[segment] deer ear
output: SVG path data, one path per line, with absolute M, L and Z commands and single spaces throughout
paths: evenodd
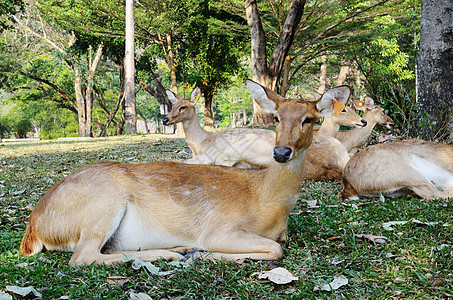
M 323 95 L 315 91 L 314 93 L 316 101 L 317 100 L 319 100 L 322 96 Z
M 364 111 L 365 109 L 365 104 L 362 102 L 358 100 L 352 100 L 354 106 L 356 110 Z
M 249 89 L 253 99 L 254 99 L 265 113 L 268 113 L 275 114 L 277 110 L 276 111 L 277 104 L 276 100 L 279 101 L 272 93 L 276 94 L 275 92 L 271 91 L 270 90 L 251 80 L 246 80 L 246 84 Z M 271 98 L 276 98 L 274 99 L 269 99 Z M 271 95 L 271 97 L 268 96 Z
M 342 112 L 341 111 L 344 107 L 350 96 L 351 91 L 348 86 L 341 86 L 329 90 L 323 94 L 316 105 L 319 112 L 319 117 L 333 117 L 334 115 L 338 115 L 338 111 Z
M 201 91 L 199 87 L 197 87 L 192 91 L 191 96 L 191 100 L 193 103 L 197 103 L 201 96 Z
M 169 100 L 174 104 L 178 101 L 178 100 L 175 94 L 169 90 L 166 90 L 166 93 Z
M 371 97 L 367 96 L 365 96 L 365 100 L 364 98 L 365 104 L 366 106 L 371 109 L 375 107 L 375 105 L 374 101 Z

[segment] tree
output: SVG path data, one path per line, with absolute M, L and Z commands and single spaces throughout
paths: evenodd
M 185 81 L 199 87 L 204 97 L 205 105 L 204 111 L 205 127 L 214 128 L 214 114 L 213 110 L 214 96 L 217 89 L 230 83 L 230 77 L 236 74 L 243 78 L 244 68 L 240 61 L 244 54 L 242 50 L 245 44 L 244 35 L 238 34 L 232 30 L 232 28 L 245 27 L 245 24 L 240 24 L 241 20 L 226 12 L 211 5 L 212 1 L 206 0 L 194 1 L 191 13 L 184 28 L 186 36 L 180 47 L 178 54 L 178 66 L 179 76 Z
M 384 0 L 371 2 L 359 0 L 323 1 L 312 1 L 294 0 L 288 3 L 286 2 L 269 0 L 261 3 L 260 14 L 255 0 L 246 0 L 245 5 L 251 34 L 253 79 L 285 95 L 290 80 L 296 80 L 307 63 L 317 58 L 323 53 L 344 47 L 346 45 L 353 44 L 363 38 L 363 32 L 371 33 L 365 26 L 377 16 L 387 15 L 401 8 L 407 8 L 409 0 Z M 269 121 L 271 116 L 265 116 L 256 109 L 255 114 L 255 121 Z M 265 47 L 274 47 L 270 59 L 267 58 L 268 51 Z M 284 67 L 285 71 L 281 77 Z
M 135 27 L 134 20 L 134 0 L 126 0 L 126 12 L 125 16 L 126 22 L 125 38 L 126 42 L 125 57 L 125 110 L 126 132 L 129 133 L 137 133 L 136 120 L 136 110 L 135 87 L 135 49 L 134 45 L 135 41 L 134 34 Z
M 12 16 L 16 15 L 16 14 L 24 9 L 24 4 L 23 0 L 0 0 L 0 32 L 6 29 L 11 28 L 11 21 L 13 21 Z
M 433 1 L 429 0 L 422 0 L 421 26 L 420 39 L 419 77 L 418 98 L 417 108 L 418 116 L 418 126 L 416 126 L 414 133 L 418 137 L 429 140 L 446 141 L 452 139 L 451 132 L 452 129 L 451 124 L 453 117 L 453 2 L 446 0 Z

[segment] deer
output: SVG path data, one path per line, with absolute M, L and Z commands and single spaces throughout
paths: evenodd
M 275 132 L 270 130 L 260 129 L 253 129 L 239 128 L 217 132 L 211 132 L 204 129 L 199 123 L 195 106 L 201 95 L 200 89 L 197 86 L 191 93 L 190 98 L 184 98 L 168 90 L 166 92 L 168 98 L 172 103 L 172 109 L 163 120 L 164 125 L 172 125 L 178 123 L 182 123 L 183 128 L 188 145 L 192 152 L 193 157 L 184 162 L 194 164 L 212 164 L 228 166 L 264 168 L 272 164 L 273 160 L 271 155 L 275 142 Z
M 358 128 L 365 127 L 367 124 L 366 120 L 362 119 L 362 117 L 355 112 L 354 109 L 346 105 L 349 99 L 349 94 L 346 99 L 344 99 L 338 103 L 335 103 L 335 108 L 337 112 L 337 116 L 334 118 L 325 118 L 320 126 L 315 129 L 315 136 L 328 136 L 335 137 L 339 131 L 341 125 L 346 126 Z M 315 92 L 316 99 L 319 99 L 322 95 L 319 93 Z
M 200 98 L 200 90 L 196 87 L 192 92 L 190 98 L 184 98 L 168 90 L 165 92 L 172 103 L 172 109 L 163 120 L 164 125 L 171 125 L 181 122 L 183 127 L 187 142 L 194 156 L 186 161 L 186 163 L 212 164 L 248 168 L 266 168 L 273 164 L 273 158 L 269 155 L 274 147 L 275 141 L 275 132 L 270 130 L 241 128 L 216 132 L 208 132 L 200 126 L 197 115 L 195 105 Z M 306 180 L 339 180 L 344 167 L 349 159 L 349 155 L 343 145 L 335 138 L 328 136 L 316 136 L 307 151 L 304 171 Z M 327 91 L 323 97 L 331 97 L 337 107 L 337 114 L 341 119 L 338 123 L 350 126 L 350 119 L 346 116 L 350 113 L 340 113 L 344 108 L 344 103 L 349 99 L 350 87 L 343 86 Z
M 415 195 L 425 199 L 453 197 L 453 146 L 416 139 L 411 140 L 391 142 L 369 146 L 358 152 L 349 160 L 342 174 L 342 189 L 337 198 L 343 200 L 356 200 L 360 197 L 377 197 L 381 194 L 390 197 L 400 197 L 406 195 Z
M 337 132 L 336 138 L 342 142 L 349 154 L 351 156 L 357 152 L 365 144 L 372 132 L 376 124 L 384 127 L 388 129 L 392 129 L 394 125 L 393 120 L 385 113 L 383 108 L 373 102 L 375 101 L 370 97 L 366 96 L 363 102 L 357 100 L 353 100 L 354 105 L 356 109 L 364 111 L 363 118 L 367 123 L 367 126 L 360 128 L 357 127 L 349 130 L 341 131 Z
M 84 166 L 70 174 L 47 191 L 33 209 L 20 246 L 20 252 L 24 255 L 33 255 L 44 250 L 73 252 L 69 263 L 79 265 L 95 263 L 114 264 L 121 263 L 124 255 L 147 261 L 153 261 L 157 259 L 180 260 L 184 258 L 182 251 L 189 249 L 201 249 L 197 258 L 203 259 L 236 261 L 244 259 L 259 260 L 274 260 L 282 258 L 283 252 L 279 243 L 286 240 L 288 217 L 296 203 L 303 181 L 303 165 L 307 149 L 312 142 L 314 122 L 320 118 L 333 116 L 334 108 L 333 98 L 323 97 L 316 101 L 307 101 L 303 99 L 287 99 L 251 80 L 245 81 L 252 96 L 264 112 L 273 114 L 276 125 L 275 143 L 271 154 L 276 161 L 267 169 L 244 169 L 213 165 L 188 164 L 171 161 L 155 161 L 143 163 L 125 163 L 110 161 L 99 161 Z

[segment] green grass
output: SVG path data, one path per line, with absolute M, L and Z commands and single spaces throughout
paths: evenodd
M 71 253 L 45 252 L 32 257 L 20 256 L 18 249 L 30 212 L 41 196 L 52 186 L 71 172 L 88 163 L 103 159 L 131 162 L 158 160 L 182 161 L 190 157 L 185 140 L 162 136 L 150 136 L 146 135 L 72 141 L 67 140 L 6 143 L 0 144 L 0 291 L 11 285 L 23 287 L 32 286 L 42 294 L 44 299 L 57 299 L 64 296 L 74 299 L 130 299 L 130 292 L 147 294 L 154 299 L 276 299 L 284 298 L 307 299 L 395 299 L 445 299 L 453 296 L 453 205 L 451 200 L 422 200 L 410 197 L 393 199 L 366 199 L 350 202 L 340 202 L 335 198 L 340 188 L 338 183 L 326 182 L 306 183 L 301 191 L 297 207 L 289 220 L 288 241 L 283 244 L 284 258 L 278 261 L 266 262 L 246 261 L 242 263 L 196 261 L 179 267 L 164 261 L 154 263 L 164 271 L 174 271 L 166 276 L 152 275 L 143 269 L 135 270 L 129 264 L 110 266 L 68 266 Z M 258 279 L 254 273 L 269 270 L 277 266 L 285 268 L 300 279 L 286 285 L 278 285 L 266 280 Z M 348 278 L 348 284 L 333 292 L 314 291 L 315 285 L 330 283 L 335 276 L 342 274 Z M 383 229 L 383 223 L 390 221 L 410 221 L 414 219 L 424 222 L 439 222 L 435 225 L 424 225 L 411 222 L 393 227 L 393 232 Z M 369 240 L 357 239 L 356 234 L 371 234 L 389 239 L 383 244 L 376 244 Z M 124 277 L 126 282 L 118 285 L 110 283 L 112 275 Z M 310 208 L 305 200 L 318 200 L 316 206 Z

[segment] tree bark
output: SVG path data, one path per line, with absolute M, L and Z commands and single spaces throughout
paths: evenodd
M 251 49 L 252 79 L 257 82 L 275 91 L 277 81 L 279 78 L 287 55 L 291 46 L 301 18 L 304 10 L 305 0 L 294 0 L 289 10 L 282 28 L 276 45 L 274 49 L 268 66 L 267 62 L 266 47 L 266 40 L 256 0 L 246 0 L 245 4 L 247 21 L 250 29 L 251 41 Z M 262 112 L 258 105 L 254 101 L 254 115 L 253 124 L 265 124 L 272 123 L 273 116 L 267 115 Z
M 291 66 L 292 63 L 295 58 L 295 56 L 291 56 L 289 55 L 285 58 L 284 67 L 283 65 L 282 81 L 280 89 L 280 95 L 284 97 L 285 97 L 287 92 L 289 88 L 289 84 L 290 78 L 289 79 L 290 74 Z
M 135 87 L 135 60 L 134 39 L 135 41 L 134 32 L 134 0 L 126 0 L 126 29 L 125 70 L 125 113 L 126 129 L 126 133 L 137 133 L 136 122 L 136 110 Z
M 317 92 L 320 94 L 322 94 L 325 92 L 327 83 L 327 56 L 324 52 L 321 56 L 321 62 L 320 75 L 319 84 Z
M 351 64 L 351 60 L 348 58 L 344 59 L 342 59 L 342 64 L 339 75 L 337 79 L 336 86 L 339 86 L 344 84 L 347 78 L 347 76 L 349 72 Z
M 453 116 L 453 3 L 449 0 L 422 0 L 421 28 L 420 43 L 419 74 L 419 85 L 417 109 L 418 121 L 414 129 L 413 134 L 422 139 L 438 141 L 451 141 L 451 124 Z

